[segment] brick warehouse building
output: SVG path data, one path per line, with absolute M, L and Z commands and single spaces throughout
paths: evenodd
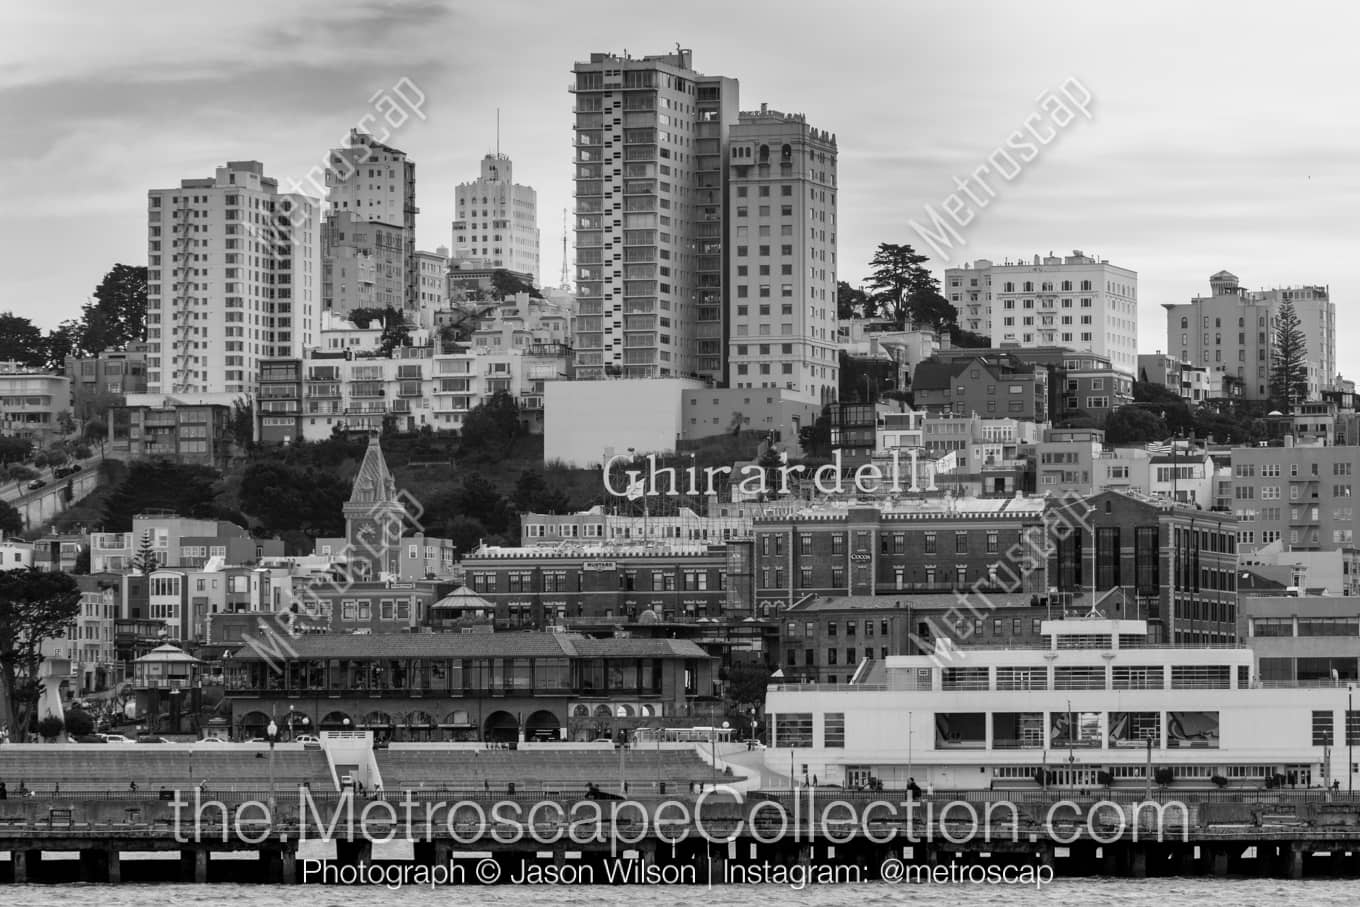
M 757 612 L 764 615 L 781 613 L 808 596 L 860 596 L 941 593 L 970 589 L 1045 596 L 1050 588 L 1047 562 L 1028 570 L 1017 570 L 1015 580 L 997 570 L 1034 530 L 1043 530 L 1046 505 L 1044 498 L 945 499 L 815 506 L 787 515 L 756 518 L 753 563 Z
M 484 546 L 462 560 L 467 587 L 494 606 L 497 629 L 523 629 L 565 624 L 574 618 L 615 618 L 631 623 L 650 610 L 658 621 L 716 619 L 735 612 L 744 617 L 750 613 L 749 599 L 742 594 L 743 583 L 729 583 L 729 562 L 735 560 L 741 572 L 742 548 L 677 541 L 660 541 L 647 543 L 591 544 L 525 548 Z
M 1237 520 L 1228 512 L 1203 510 L 1194 506 L 1117 491 L 1106 491 L 1063 506 L 1071 513 L 1066 521 L 1083 529 L 1055 540 L 1049 569 L 1062 602 L 1076 612 L 1090 611 L 1093 590 L 1099 610 L 1113 618 L 1148 620 L 1150 641 L 1197 645 L 1227 645 L 1237 640 Z

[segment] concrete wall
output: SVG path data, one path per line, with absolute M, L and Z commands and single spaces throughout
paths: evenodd
M 813 425 L 821 410 L 821 405 L 791 399 L 792 395 L 779 388 L 727 388 L 683 391 L 681 435 L 682 440 L 693 440 L 729 433 L 740 422 L 741 431 L 776 431 L 783 444 L 796 444 L 798 428 Z
M 704 387 L 698 380 L 665 378 L 591 381 L 550 381 L 544 385 L 545 430 L 544 461 L 560 460 L 571 466 L 582 467 L 601 464 L 612 455 L 627 456 L 630 447 L 638 454 L 673 451 L 681 434 L 682 393 Z

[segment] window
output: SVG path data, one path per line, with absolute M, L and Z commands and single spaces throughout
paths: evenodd
M 774 738 L 770 745 L 782 748 L 809 748 L 813 746 L 813 719 L 811 713 L 788 713 L 774 715 Z
M 1312 745 L 1316 747 L 1323 747 L 1335 745 L 1334 713 L 1330 711 L 1312 711 Z
M 845 713 L 825 713 L 823 717 L 824 735 L 823 745 L 827 748 L 845 748 Z

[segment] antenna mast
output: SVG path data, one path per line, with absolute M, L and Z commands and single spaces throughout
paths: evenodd
M 499 160 L 500 154 L 500 109 L 496 108 L 496 155 Z

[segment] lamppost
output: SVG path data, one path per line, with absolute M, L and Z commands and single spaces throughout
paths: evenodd
M 272 827 L 274 814 L 276 806 L 275 771 L 274 752 L 279 733 L 279 727 L 271 716 L 271 720 L 266 729 L 267 738 L 269 743 L 269 808 L 270 822 Z
M 295 722 L 296 720 L 295 707 L 290 704 L 286 725 L 287 738 L 290 742 L 295 735 Z
M 908 783 L 912 782 L 913 740 L 913 713 L 908 710 L 907 717 L 908 742 L 907 753 L 907 763 Z
M 620 704 L 615 710 L 615 742 L 619 752 L 620 795 L 626 796 L 627 792 L 626 787 L 625 764 L 626 736 L 620 726 L 620 721 L 628 716 L 627 708 Z

